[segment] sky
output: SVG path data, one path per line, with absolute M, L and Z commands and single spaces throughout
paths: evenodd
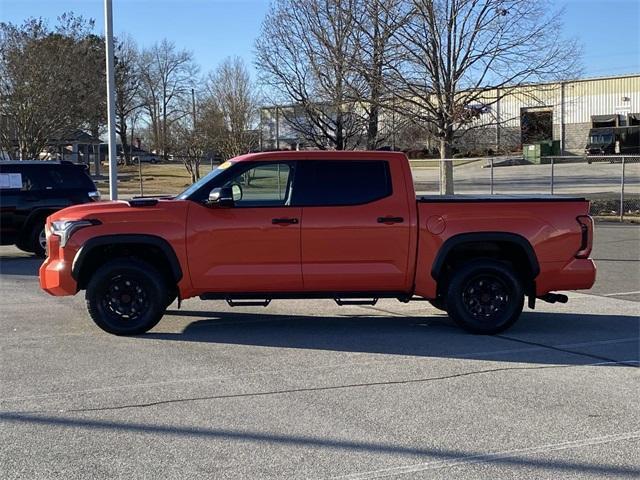
M 128 33 L 142 46 L 149 46 L 163 38 L 171 40 L 179 47 L 192 51 L 196 60 L 204 73 L 215 68 L 218 63 L 228 56 L 238 56 L 244 59 L 253 71 L 253 44 L 260 31 L 260 25 L 269 5 L 269 0 L 113 0 L 114 34 Z M 583 47 L 584 77 L 615 75 L 629 73 L 640 73 L 640 0 L 553 0 L 557 7 L 566 7 L 565 22 L 565 36 L 577 37 Z M 96 20 L 96 33 L 104 32 L 103 0 L 0 0 L 0 21 L 19 23 L 30 16 L 46 18 L 52 26 L 60 14 L 69 11 Z

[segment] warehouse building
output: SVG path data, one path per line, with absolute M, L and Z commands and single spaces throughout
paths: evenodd
M 494 90 L 486 92 L 484 113 L 472 124 L 472 128 L 459 139 L 458 146 L 461 150 L 492 150 L 500 152 L 520 150 L 523 145 L 550 140 L 556 140 L 561 154 L 583 154 L 589 141 L 589 132 L 593 127 L 614 128 L 640 125 L 640 74 L 576 80 L 567 82 L 533 85 L 504 91 Z
M 590 129 L 595 128 L 620 129 L 624 127 L 632 127 L 640 133 L 640 74 L 634 74 L 567 81 L 488 90 L 476 104 L 465 106 L 478 114 L 459 134 L 454 146 L 454 152 L 486 155 L 523 151 L 523 146 L 543 142 L 553 142 L 554 154 L 571 155 L 582 155 L 590 141 Z M 286 119 L 293 116 L 299 118 L 304 116 L 303 109 L 290 106 L 267 107 L 261 108 L 259 132 L 261 149 L 314 148 Z M 392 112 L 382 111 L 379 128 L 390 148 L 435 154 L 439 142 L 427 129 L 417 130 L 408 122 L 404 122 Z M 640 134 L 632 138 L 634 143 L 640 142 Z M 363 149 L 362 139 L 354 147 Z M 639 143 L 634 153 L 640 153 Z M 626 153 L 610 151 L 606 153 Z

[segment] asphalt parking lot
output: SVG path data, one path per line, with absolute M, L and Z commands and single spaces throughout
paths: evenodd
M 570 292 L 567 305 L 540 304 L 536 311 L 527 311 L 513 329 L 492 338 L 463 333 L 425 302 L 404 305 L 390 299 L 372 307 L 338 307 L 330 301 L 273 302 L 268 308 L 231 308 L 222 302 L 185 301 L 179 311 L 174 303 L 160 325 L 149 334 L 133 338 L 112 337 L 96 328 L 86 316 L 82 296 L 53 298 L 38 289 L 36 272 L 39 262 L 11 247 L 0 247 L 1 292 L 0 471 L 1 478 L 314 478 L 480 478 L 637 478 L 640 474 L 639 330 L 640 296 L 640 226 L 597 224 L 595 254 L 599 269 L 597 285 L 589 293 Z

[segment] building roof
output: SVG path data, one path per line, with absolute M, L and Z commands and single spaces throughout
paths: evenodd
M 98 144 L 102 141 L 97 137 L 95 137 L 86 132 L 82 130 L 78 129 L 70 132 L 63 135 L 57 139 L 52 139 L 47 143 L 51 145 L 58 144 L 78 143 L 85 144 Z

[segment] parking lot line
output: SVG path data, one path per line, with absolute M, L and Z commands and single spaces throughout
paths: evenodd
M 627 292 L 613 293 L 603 294 L 602 296 L 610 297 L 612 296 L 616 296 L 635 295 L 640 294 L 640 291 L 630 291 L 632 292 Z
M 441 460 L 376 470 L 335 477 L 332 479 L 351 480 L 365 480 L 414 473 L 432 469 L 448 468 L 456 466 L 500 460 L 506 460 L 515 455 L 544 453 L 554 451 L 578 448 L 607 443 L 640 439 L 640 431 L 627 432 L 583 439 L 536 446 L 519 449 L 515 449 L 480 455 L 474 455 L 452 460 Z M 618 472 L 622 475 L 637 478 L 638 470 L 630 470 Z

